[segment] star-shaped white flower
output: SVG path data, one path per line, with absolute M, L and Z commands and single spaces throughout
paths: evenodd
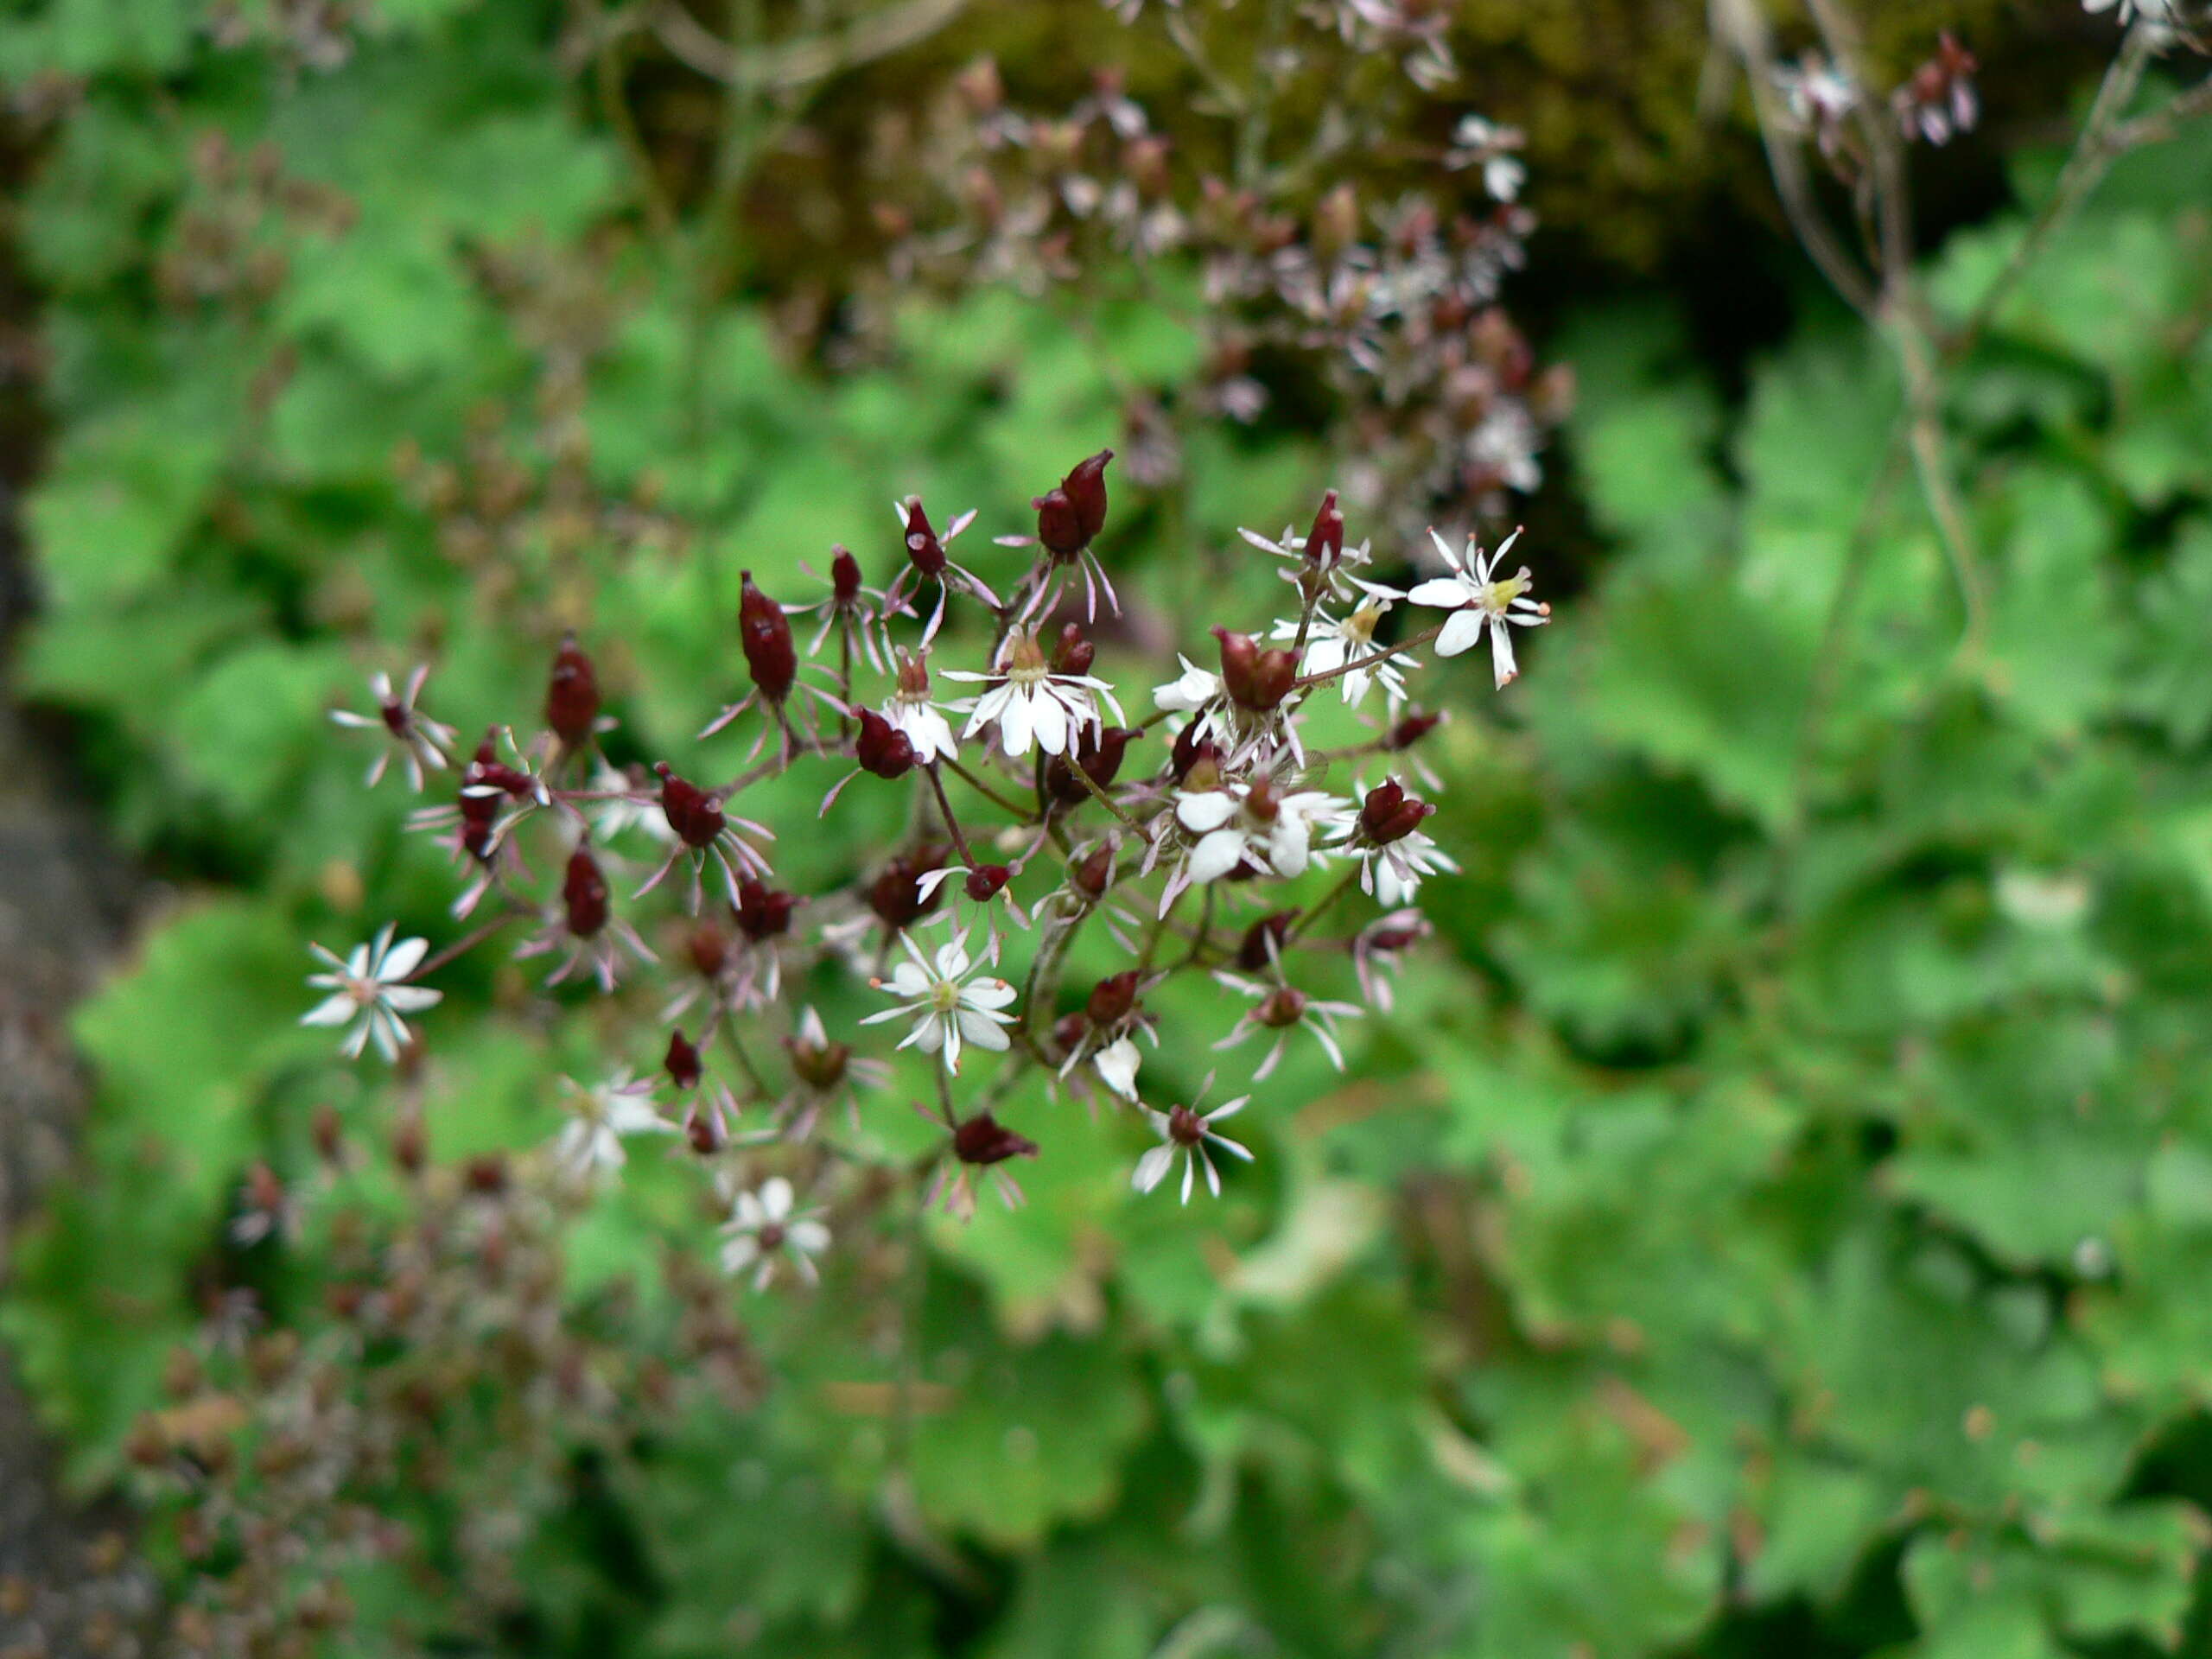
M 1183 671 L 1177 679 L 1155 688 L 1152 695 L 1156 707 L 1163 711 L 1175 713 L 1195 713 L 1222 696 L 1223 688 L 1219 675 L 1196 664 L 1178 653 Z
M 898 1047 L 916 1046 L 924 1053 L 942 1053 L 947 1069 L 957 1073 L 963 1042 L 994 1052 L 1005 1052 L 1012 1044 L 1005 1027 L 1014 1023 L 1014 1016 L 1004 1012 L 1018 995 L 1009 982 L 994 976 L 965 981 L 972 967 L 963 934 L 956 934 L 938 949 L 933 960 L 925 956 L 910 937 L 899 936 L 910 960 L 896 965 L 889 980 L 873 980 L 874 986 L 899 999 L 901 1006 L 865 1017 L 860 1023 L 871 1025 L 903 1018 L 912 1020 L 912 1028 Z
M 795 1194 L 790 1180 L 778 1175 L 765 1180 L 756 1191 L 739 1192 L 734 1200 L 732 1218 L 721 1228 L 727 1240 L 721 1249 L 722 1270 L 734 1276 L 750 1270 L 754 1291 L 764 1289 L 772 1280 L 779 1266 L 788 1262 L 810 1285 L 819 1282 L 819 1272 L 814 1259 L 828 1249 L 832 1235 L 818 1218 L 819 1208 L 794 1211 Z
M 387 924 L 371 944 L 359 945 L 345 959 L 317 944 L 309 946 L 315 956 L 328 964 L 332 971 L 308 976 L 306 983 L 333 994 L 301 1017 L 302 1026 L 333 1027 L 351 1024 L 340 1049 L 347 1058 L 358 1058 L 372 1039 L 387 1061 L 395 1060 L 411 1036 L 403 1016 L 426 1009 L 442 1000 L 442 991 L 404 982 L 422 963 L 428 950 L 427 940 L 416 937 L 394 943 L 395 924 Z
M 1218 1198 L 1221 1189 L 1220 1178 L 1209 1151 L 1211 1147 L 1249 1162 L 1253 1155 L 1246 1147 L 1217 1133 L 1212 1126 L 1242 1109 L 1250 1097 L 1241 1096 L 1204 1115 L 1189 1106 L 1178 1105 L 1165 1113 L 1148 1107 L 1141 1108 L 1162 1141 L 1142 1155 L 1134 1173 L 1132 1184 L 1137 1192 L 1149 1193 L 1166 1177 L 1179 1155 L 1185 1160 L 1180 1202 L 1189 1203 L 1197 1172 L 1203 1168 L 1209 1192 Z
M 1485 555 L 1471 535 L 1463 555 L 1432 529 L 1431 537 L 1451 574 L 1426 581 L 1413 588 L 1408 598 L 1416 605 L 1450 609 L 1455 613 L 1444 623 L 1437 642 L 1438 653 L 1446 657 L 1456 656 L 1475 646 L 1487 626 L 1491 635 L 1496 687 L 1502 689 L 1518 675 L 1507 624 L 1529 627 L 1549 621 L 1549 607 L 1527 597 L 1531 575 L 1524 565 L 1511 577 L 1496 577 L 1495 570 L 1522 533 L 1518 528 L 1493 552 Z
M 1175 807 L 1176 822 L 1195 840 L 1172 892 L 1226 876 L 1248 860 L 1282 879 L 1294 878 L 1308 868 L 1315 829 L 1330 820 L 1347 804 L 1338 798 L 1315 790 L 1278 794 L 1268 780 L 1262 777 L 1248 785 L 1231 783 L 1215 790 L 1179 792 Z
M 1104 725 L 1098 706 L 1102 701 L 1119 721 L 1122 714 L 1108 682 L 1089 674 L 1055 673 L 1034 635 L 1019 632 L 1010 633 L 1000 651 L 997 668 L 989 675 L 946 670 L 945 679 L 988 683 L 989 689 L 957 706 L 970 712 L 961 737 L 971 738 L 995 721 L 1002 750 L 1008 757 L 1019 759 L 1028 753 L 1032 741 L 1048 756 L 1066 754 L 1084 727 L 1098 734 Z
M 901 647 L 897 650 L 896 684 L 892 698 L 883 705 L 882 715 L 909 739 L 917 761 L 924 764 L 957 759 L 957 746 L 950 723 L 932 698 L 925 652 L 918 657 Z
M 1407 597 L 1402 591 L 1348 576 L 1344 579 L 1365 596 L 1360 606 L 1339 618 L 1317 608 L 1306 629 L 1306 643 L 1299 673 L 1305 677 L 1327 675 L 1376 654 L 1375 631 L 1394 602 Z M 1402 654 L 1348 671 L 1338 682 L 1343 701 L 1347 707 L 1358 707 L 1376 684 L 1382 685 L 1389 707 L 1394 711 L 1408 699 L 1404 670 L 1420 664 Z M 1299 636 L 1300 620 L 1287 617 L 1274 622 L 1270 637 L 1280 643 L 1294 643 Z
M 572 1116 L 556 1142 L 556 1156 L 578 1177 L 620 1168 L 627 1160 L 623 1138 L 638 1133 L 677 1133 L 678 1126 L 663 1117 L 650 1098 L 655 1084 L 652 1079 L 633 1080 L 626 1070 L 589 1089 L 563 1078 Z

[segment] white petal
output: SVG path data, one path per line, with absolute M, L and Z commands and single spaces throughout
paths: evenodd
M 1459 611 L 1445 622 L 1436 645 L 1438 655 L 1448 658 L 1463 653 L 1478 642 L 1486 618 L 1480 609 L 1470 608 Z
M 1467 605 L 1478 596 L 1466 582 L 1455 576 L 1427 579 L 1411 590 L 1408 597 L 1413 604 L 1426 607 L 1450 608 Z
M 1490 631 L 1492 647 L 1495 689 L 1502 689 L 1516 677 L 1517 674 L 1510 631 L 1504 626 L 1494 623 Z
M 428 941 L 421 937 L 401 941 L 385 954 L 378 967 L 377 976 L 382 982 L 390 982 L 405 980 L 421 963 L 428 950 Z
M 1046 755 L 1057 756 L 1065 753 L 1069 736 L 1069 712 L 1058 699 L 1049 695 L 1039 695 L 1030 699 L 1028 709 L 1038 746 Z
M 299 1023 L 304 1026 L 333 1027 L 343 1024 L 359 1012 L 359 1006 L 349 994 L 340 993 L 328 998 L 302 1016 Z
M 792 1222 L 787 1229 L 786 1238 L 797 1249 L 808 1254 L 817 1254 L 826 1249 L 831 1242 L 830 1229 L 817 1220 L 802 1219 Z
M 1001 979 L 982 978 L 963 988 L 963 1000 L 969 1006 L 988 1009 L 1002 1008 L 1010 1005 L 1020 994 L 1010 982 Z
M 1236 868 L 1245 855 L 1246 837 L 1241 830 L 1224 828 L 1205 836 L 1191 855 L 1185 868 L 1190 882 L 1198 883 L 1217 880 Z
M 774 1176 L 764 1182 L 760 1189 L 760 1208 L 770 1222 L 780 1222 L 788 1217 L 791 1211 L 794 1196 L 790 1180 L 781 1176 Z
M 1094 1064 L 1101 1077 L 1116 1093 L 1132 1099 L 1136 1096 L 1135 1080 L 1141 1062 L 1141 1052 L 1131 1039 L 1123 1037 L 1101 1049 L 1094 1058 Z
M 415 1013 L 433 1006 L 442 1000 L 442 991 L 429 987 L 398 985 L 387 985 L 381 988 L 380 1000 L 387 1007 L 401 1013 Z
M 1180 796 L 1176 807 L 1177 818 L 1187 830 L 1202 835 L 1219 829 L 1236 815 L 1240 804 L 1236 798 L 1226 791 L 1214 791 L 1199 793 L 1186 793 Z
M 1031 743 L 1033 718 L 1031 703 L 1028 698 L 1014 696 L 1008 698 L 1000 715 L 1001 740 L 1003 752 L 1011 758 L 1020 758 L 1027 753 Z
M 1132 1185 L 1137 1192 L 1147 1193 L 1155 1189 L 1172 1166 L 1175 1150 L 1173 1142 L 1164 1142 L 1147 1151 L 1139 1160 L 1133 1175 Z

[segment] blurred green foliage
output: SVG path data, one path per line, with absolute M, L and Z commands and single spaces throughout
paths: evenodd
M 2212 1249 L 2212 696 L 2203 653 L 2212 585 L 2212 149 L 2203 139 L 2124 165 L 2093 212 L 2047 252 L 1955 380 L 1946 419 L 1994 603 L 1985 646 L 1962 654 L 1956 585 L 1908 476 L 1884 490 L 1897 399 L 1884 346 L 1840 327 L 1808 327 L 1727 408 L 1657 306 L 1590 315 L 1561 347 L 1585 385 L 1573 443 L 1592 512 L 1618 553 L 1530 652 L 1510 723 L 1452 728 L 1443 840 L 1468 869 L 1429 906 L 1449 948 L 1419 963 L 1345 1085 L 1295 1058 L 1254 1125 L 1263 1156 L 1218 1208 L 1132 1200 L 1122 1133 L 1067 1115 L 1018 1212 L 938 1225 L 910 1314 L 931 1404 L 905 1444 L 838 1402 L 893 1373 L 860 1296 L 747 1300 L 741 1312 L 775 1381 L 748 1413 L 697 1404 L 620 1463 L 539 1495 L 520 1555 L 523 1616 L 491 1631 L 415 1584 L 362 1575 L 359 1647 L 701 1656 L 732 1651 L 1016 1656 L 1882 1654 L 1971 1659 L 2202 1651 Z M 363 667 L 435 650 L 439 710 L 480 725 L 531 696 L 563 626 L 588 630 L 640 753 L 677 750 L 728 683 L 738 564 L 776 589 L 912 486 L 950 505 L 1026 499 L 1113 419 L 1128 380 L 1166 385 L 1191 370 L 1188 340 L 1154 313 L 1100 318 L 1095 337 L 998 297 L 909 318 L 894 361 L 829 379 L 784 361 L 759 313 L 716 302 L 622 224 L 629 178 L 614 141 L 579 119 L 527 7 L 390 6 L 342 69 L 284 80 L 198 41 L 183 7 L 60 6 L 0 24 L 0 76 L 89 75 L 24 213 L 24 245 L 48 294 L 54 449 L 30 513 L 47 603 L 22 664 L 25 688 L 76 713 L 125 836 L 174 863 L 237 878 L 183 900 L 76 1025 L 99 1085 L 85 1170 L 23 1241 L 0 1326 L 87 1483 L 110 1477 L 210 1283 L 250 1274 L 279 1322 L 318 1331 L 325 1237 L 244 1260 L 222 1228 L 252 1159 L 304 1175 L 316 1104 L 372 1137 L 386 1102 L 298 1028 L 306 936 L 350 937 L 389 912 L 442 938 L 445 874 L 321 721 Z M 429 1134 L 440 1160 L 545 1137 L 555 1074 L 598 1065 L 588 1028 L 531 1019 L 509 975 L 470 965 L 441 1012 Z M 1123 556 L 1194 598 L 1237 521 L 1271 526 L 1324 480 L 1330 458 L 1216 436 L 1192 444 L 1185 488 L 1126 496 Z M 576 1319 L 630 1282 L 625 1340 L 650 1354 L 671 1341 L 658 1255 L 707 1247 L 668 1173 L 640 1164 L 568 1244 Z M 1957 238 L 1931 275 L 1939 306 L 1962 315 L 2021 234 L 2012 219 Z M 446 1514 L 510 1497 L 489 1423 L 454 1437 Z M 791 849 L 798 885 L 844 855 L 835 840 Z

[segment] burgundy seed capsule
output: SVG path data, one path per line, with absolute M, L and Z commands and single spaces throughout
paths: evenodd
M 1277 708 L 1288 695 L 1297 677 L 1295 656 L 1286 649 L 1263 649 L 1254 637 L 1216 626 L 1212 631 L 1219 642 L 1223 683 L 1232 701 L 1247 709 L 1262 713 Z
M 907 556 L 914 569 L 924 577 L 939 577 L 950 563 L 925 511 L 919 496 L 908 496 L 904 505 L 906 520 L 903 540 Z
M 1097 1026 L 1107 1027 L 1128 1017 L 1135 1007 L 1140 976 L 1136 969 L 1129 969 L 1098 981 L 1090 994 L 1085 1007 L 1090 1020 Z
M 550 677 L 544 711 L 547 723 L 563 744 L 574 749 L 588 743 L 594 732 L 601 702 L 594 665 L 572 632 L 564 636 L 555 659 Z
M 1063 626 L 1051 659 L 1052 671 L 1058 675 L 1081 676 L 1089 674 L 1096 658 L 1096 648 L 1085 637 L 1079 625 L 1071 621 Z
M 605 928 L 610 918 L 609 889 L 599 864 L 587 848 L 581 844 L 572 852 L 567 865 L 562 893 L 568 931 L 578 938 L 591 938 Z
M 1301 912 L 1296 909 L 1287 909 L 1266 915 L 1251 925 L 1240 941 L 1236 957 L 1238 967 L 1248 972 L 1256 972 L 1267 968 L 1278 953 L 1294 923 Z
M 680 1028 L 672 1030 L 664 1059 L 664 1067 L 671 1082 L 679 1089 L 687 1090 L 694 1088 L 700 1083 L 702 1074 L 702 1065 L 699 1050 L 687 1039 Z
M 1435 810 L 1434 805 L 1409 796 L 1395 779 L 1388 779 L 1368 792 L 1360 814 L 1360 826 L 1369 840 L 1380 846 L 1401 839 L 1416 830 L 1423 819 Z
M 1344 536 L 1344 518 L 1338 505 L 1339 493 L 1331 488 L 1325 493 L 1307 537 L 1304 550 L 1308 563 L 1326 567 L 1334 564 L 1342 558 Z
M 771 702 L 780 703 L 788 696 L 797 677 L 798 661 L 789 621 L 782 607 L 765 594 L 753 582 L 751 571 L 742 571 L 740 624 L 741 644 L 753 683 Z
M 986 864 L 970 870 L 963 880 L 963 890 L 967 897 L 977 902 L 986 902 L 1004 888 L 1012 874 L 1006 865 Z
M 1067 475 L 1059 487 L 1074 509 L 1083 544 L 1087 545 L 1102 532 L 1108 513 L 1108 499 L 1104 477 L 1105 470 L 1115 453 L 1109 448 L 1079 462 Z
M 999 1124 L 988 1111 L 974 1116 L 957 1126 L 953 1134 L 954 1154 L 963 1162 L 978 1166 L 995 1165 L 1015 1157 L 1035 1158 L 1039 1151 L 1035 1143 Z
M 874 710 L 861 709 L 859 715 L 860 729 L 855 741 L 855 759 L 862 770 L 884 779 L 896 779 L 912 769 L 917 759 L 910 737 Z
M 862 571 L 858 559 L 844 545 L 837 544 L 833 549 L 831 569 L 834 599 L 841 605 L 848 605 L 858 600 L 862 584 Z
M 757 880 L 747 877 L 739 883 L 739 899 L 734 910 L 739 926 L 748 938 L 756 942 L 787 933 L 799 897 L 796 893 L 772 889 Z

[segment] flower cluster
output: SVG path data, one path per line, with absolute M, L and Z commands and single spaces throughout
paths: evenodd
M 1521 265 L 1534 217 L 1522 204 L 1522 132 L 1453 102 L 1444 7 L 1370 0 L 1309 7 L 1234 104 L 1218 85 L 1217 54 L 1249 50 L 1249 21 L 1225 5 L 1122 6 L 1187 60 L 1201 95 L 1192 107 L 1222 116 L 1237 164 L 1223 173 L 1201 170 L 1109 66 L 1073 105 L 1046 113 L 1018 107 L 988 60 L 962 75 L 918 132 L 887 132 L 872 179 L 899 288 L 920 278 L 957 289 L 985 283 L 1099 289 L 1108 272 L 1128 272 L 1135 293 L 1155 302 L 1175 287 L 1172 272 L 1195 267 L 1204 302 L 1187 319 L 1206 344 L 1205 373 L 1174 410 L 1146 396 L 1131 399 L 1122 447 L 1137 482 L 1162 482 L 1179 465 L 1178 416 L 1253 420 L 1273 396 L 1280 365 L 1313 371 L 1337 397 L 1342 448 L 1362 458 L 1344 480 L 1346 499 L 1395 536 L 1414 537 L 1432 517 L 1472 504 L 1492 522 L 1541 480 L 1541 450 L 1573 397 L 1565 372 L 1539 372 L 1529 346 L 1499 304 L 1504 278 Z M 1389 96 L 1345 100 L 1341 89 L 1380 53 L 1400 53 L 1405 74 Z M 1410 157 L 1402 181 L 1376 162 L 1422 130 L 1450 136 Z
M 1288 604 L 1248 632 L 1214 626 L 1209 647 L 1135 696 L 1118 694 L 1087 630 L 1120 608 L 1101 555 L 1112 451 L 1099 451 L 1033 499 L 1034 531 L 995 543 L 1025 550 L 1027 567 L 999 585 L 952 562 L 948 544 L 976 515 L 961 512 L 942 534 L 918 496 L 899 502 L 894 571 L 875 588 L 847 549 L 832 556 L 828 593 L 785 606 L 746 572 L 735 626 L 743 677 L 709 728 L 753 740 L 741 772 L 715 782 L 690 760 L 617 761 L 594 663 L 573 635 L 555 649 L 537 734 L 493 728 L 464 762 L 449 728 L 421 709 L 427 676 L 374 679 L 375 712 L 340 721 L 452 799 L 413 817 L 452 849 L 468 932 L 437 954 L 390 926 L 346 958 L 323 950 L 308 1025 L 344 1027 L 349 1058 L 368 1047 L 418 1073 L 423 1039 L 408 1020 L 438 1002 L 429 974 L 515 928 L 514 957 L 543 963 L 543 984 L 611 998 L 608 1031 L 643 1030 L 629 1071 L 568 1084 L 546 1168 L 579 1191 L 618 1176 L 644 1146 L 699 1164 L 726 1219 L 723 1266 L 755 1284 L 814 1280 L 856 1182 L 906 1167 L 919 1191 L 964 1214 L 985 1186 L 1018 1203 L 1014 1163 L 1040 1155 L 1039 1140 L 1002 1123 L 1022 1079 L 1136 1114 L 1159 1140 L 1134 1166 L 1134 1185 L 1150 1192 L 1182 1160 L 1181 1196 L 1222 1190 L 1216 1155 L 1253 1156 L 1211 1126 L 1248 1102 L 1163 1103 L 1144 1070 L 1162 1022 L 1147 1002 L 1176 975 L 1211 976 L 1231 1014 L 1192 1036 L 1267 1078 L 1299 1040 L 1341 1071 L 1357 1020 L 1389 1002 L 1391 970 L 1429 931 L 1415 906 L 1428 879 L 1458 867 L 1426 828 L 1437 809 L 1399 775 L 1440 718 L 1410 700 L 1421 656 L 1452 658 L 1488 641 L 1495 686 L 1516 677 L 1514 633 L 1549 620 L 1509 551 L 1430 537 L 1445 573 L 1398 587 L 1380 579 L 1414 562 L 1349 541 L 1337 491 L 1327 492 L 1305 533 L 1243 533 Z M 856 791 L 901 798 L 908 830 L 877 861 L 804 894 L 779 886 L 779 849 L 806 824 L 772 826 L 740 813 L 772 780 L 808 772 L 826 784 L 813 817 L 855 810 Z M 863 1111 L 887 1093 L 896 1050 L 925 1058 L 937 1146 L 919 1164 L 886 1163 Z M 1096 926 L 1123 961 L 1085 991 L 1066 984 L 1071 947 Z M 836 1035 L 810 997 L 874 1000 Z M 1327 925 L 1358 893 L 1383 913 L 1348 931 Z M 1322 995 L 1318 976 L 1357 981 L 1357 999 Z M 1334 878 L 1317 895 L 1286 889 L 1318 872 Z M 883 1055 L 855 1052 L 881 1027 Z

